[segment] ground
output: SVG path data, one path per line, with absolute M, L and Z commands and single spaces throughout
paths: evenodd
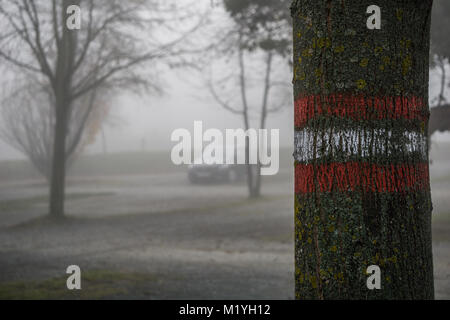
M 98 299 L 111 298 L 140 299 L 294 299 L 293 190 L 292 170 L 286 165 L 276 177 L 264 177 L 263 198 L 254 201 L 247 198 L 245 185 L 211 184 L 190 186 L 186 172 L 180 169 L 142 174 L 112 175 L 72 175 L 69 179 L 67 194 L 67 220 L 56 222 L 46 219 L 46 184 L 40 179 L 3 180 L 0 184 L 0 299 L 25 298 L 36 299 L 55 298 Z M 435 157 L 431 170 L 434 207 L 433 234 L 436 298 L 450 299 L 450 165 L 446 165 L 446 147 L 434 149 Z M 82 290 L 77 292 L 65 290 L 66 267 L 73 264 L 79 265 L 82 271 Z

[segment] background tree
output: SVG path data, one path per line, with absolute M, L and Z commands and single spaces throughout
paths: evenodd
M 291 40 L 289 6 L 288 1 L 272 0 L 257 1 L 253 0 L 223 0 L 224 7 L 232 21 L 231 25 L 220 31 L 221 36 L 212 47 L 213 54 L 212 58 L 215 62 L 220 61 L 218 73 L 212 67 L 209 72 L 208 87 L 213 97 L 223 108 L 235 114 L 242 115 L 245 131 L 252 127 L 251 120 L 256 113 L 259 119 L 258 126 L 253 128 L 266 129 L 267 118 L 269 114 L 279 111 L 282 107 L 287 106 L 290 100 L 289 83 L 284 80 L 285 74 L 279 71 L 289 62 L 292 45 Z M 250 197 L 259 197 L 261 190 L 261 165 L 258 161 L 255 167 L 247 163 L 247 181 Z M 261 89 L 256 94 L 253 90 L 256 82 Z M 250 146 L 247 140 L 245 148 L 248 156 Z M 254 95 L 260 95 L 260 102 L 255 102 Z M 217 56 L 224 57 L 224 61 L 217 59 Z
M 450 106 L 446 104 L 447 100 L 445 96 L 448 83 L 448 75 L 447 70 L 450 57 L 450 41 L 447 32 L 450 28 L 450 19 L 447 18 L 450 14 L 450 2 L 443 0 L 435 0 L 433 4 L 431 31 L 431 38 L 430 65 L 431 69 L 437 71 L 440 76 L 440 88 L 438 96 L 431 100 L 432 107 L 430 111 L 429 134 L 429 151 L 432 145 L 431 141 L 431 137 L 437 130 L 442 132 L 450 130 Z
M 447 77 L 446 70 L 450 57 L 450 38 L 448 35 L 448 30 L 450 30 L 450 19 L 448 19 L 450 12 L 450 2 L 443 0 L 435 0 L 433 6 L 431 37 L 431 47 L 432 59 L 430 59 L 432 68 L 438 69 L 441 76 L 440 92 L 437 98 L 437 106 L 441 106 L 446 102 L 445 95 L 445 91 L 447 84 Z
M 176 45 L 184 36 L 175 36 L 170 32 L 174 26 L 168 26 L 168 19 L 172 21 L 177 11 L 175 4 L 157 0 L 132 0 L 128 1 L 110 0 L 35 0 L 3 0 L 0 5 L 1 30 L 0 35 L 0 59 L 11 67 L 13 71 L 27 77 L 31 75 L 48 91 L 51 107 L 48 112 L 53 113 L 53 145 L 50 151 L 52 156 L 50 175 L 50 215 L 54 217 L 63 217 L 64 211 L 65 170 L 67 157 L 73 153 L 77 145 L 68 143 L 68 135 L 77 113 L 75 109 L 83 99 L 88 102 L 97 90 L 120 89 L 155 88 L 154 77 L 143 68 L 143 64 L 149 65 L 177 52 Z M 81 6 L 82 18 L 81 28 L 70 30 L 66 23 L 70 16 L 68 8 L 74 5 Z M 81 118 L 88 119 L 92 109 L 87 106 Z M 180 17 L 180 24 L 185 21 Z M 76 134 L 75 139 L 79 140 Z
M 51 178 L 52 149 L 54 138 L 54 131 L 55 115 L 52 111 L 52 96 L 50 88 L 42 86 L 35 78 L 20 80 L 16 80 L 8 94 L 4 93 L 0 106 L 2 117 L 0 129 L 0 137 L 12 147 L 26 155 L 33 165 L 46 179 L 50 184 Z M 66 159 L 67 167 L 73 163 L 77 155 L 81 153 L 84 147 L 94 142 L 97 135 L 102 129 L 102 125 L 106 122 L 110 109 L 110 105 L 99 99 L 98 95 L 105 96 L 103 92 L 99 94 L 98 89 L 77 100 L 74 105 L 68 129 L 66 140 Z M 24 83 L 19 88 L 16 83 Z
M 373 1 L 294 0 L 292 6 L 294 29 L 294 78 L 295 110 L 295 222 L 296 298 L 301 299 L 430 299 L 434 298 L 431 240 L 431 202 L 427 148 L 429 49 L 432 0 L 418 0 L 404 1 L 381 0 L 376 3 L 381 7 L 381 29 L 369 30 L 366 25 L 369 15 L 365 13 Z M 379 290 L 368 290 L 366 269 L 372 265 L 380 266 L 381 286 Z

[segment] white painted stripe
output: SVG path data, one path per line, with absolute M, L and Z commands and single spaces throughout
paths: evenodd
M 334 157 L 339 154 L 349 158 L 356 156 L 360 158 L 368 158 L 372 155 L 377 157 L 382 156 L 388 157 L 396 154 L 404 154 L 419 153 L 426 157 L 426 147 L 427 143 L 426 136 L 420 133 L 407 131 L 403 133 L 385 129 L 368 130 L 360 129 L 337 130 L 331 127 L 328 131 L 315 132 L 310 128 L 306 128 L 295 132 L 295 151 L 294 156 L 296 161 L 303 162 L 307 162 L 316 158 L 329 157 Z

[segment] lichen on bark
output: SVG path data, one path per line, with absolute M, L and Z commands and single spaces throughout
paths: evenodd
M 428 101 L 429 30 L 432 0 L 379 0 L 382 21 L 380 30 L 369 30 L 365 24 L 369 15 L 365 12 L 374 1 L 360 0 L 294 0 L 292 6 L 294 49 L 295 139 L 296 192 L 295 197 L 296 262 L 295 275 L 296 299 L 430 299 L 434 297 L 431 243 L 431 202 L 429 176 L 427 131 L 429 114 Z M 381 269 L 381 290 L 368 290 L 366 268 L 371 265 L 378 265 Z

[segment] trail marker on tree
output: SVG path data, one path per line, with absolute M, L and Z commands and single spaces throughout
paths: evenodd
M 379 0 L 376 7 L 368 0 L 294 0 L 292 6 L 294 45 L 295 145 L 295 271 L 297 299 L 430 299 L 434 298 L 431 240 L 431 203 L 427 133 L 429 113 L 428 100 L 429 53 L 431 0 L 415 0 L 403 1 Z M 366 270 L 373 265 L 379 265 L 381 289 L 368 290 Z M 381 29 L 381 11 L 383 7 L 383 25 Z M 361 23 L 367 20 L 367 29 Z

